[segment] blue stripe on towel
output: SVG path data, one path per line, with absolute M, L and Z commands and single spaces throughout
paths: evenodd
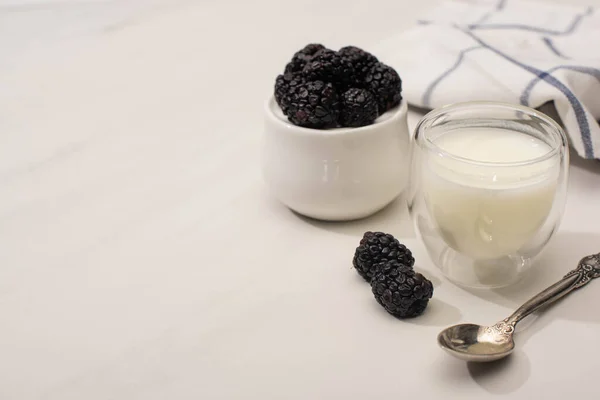
M 551 38 L 547 37 L 543 37 L 543 40 L 547 47 L 556 55 L 564 59 L 569 59 L 569 58 L 562 54 L 556 47 L 553 42 Z
M 520 24 L 475 24 L 469 25 L 469 29 L 510 29 L 523 30 L 545 34 L 558 36 L 571 34 L 577 27 L 583 18 L 583 17 L 591 15 L 595 9 L 592 7 L 588 7 L 585 12 L 578 14 L 567 28 L 563 31 L 558 31 L 552 30 L 531 26 Z
M 575 71 L 590 75 L 596 78 L 600 83 L 600 69 L 590 67 L 576 66 L 565 65 L 561 65 L 552 68 L 545 72 L 550 75 L 554 71 L 563 69 Z M 521 104 L 528 105 L 530 96 L 533 89 L 536 84 L 542 80 L 539 76 L 536 76 L 526 87 L 521 96 L 520 99 Z
M 464 58 L 465 54 L 473 50 L 481 48 L 481 46 L 477 45 L 460 51 L 459 55 L 457 59 L 453 65 L 445 71 L 429 85 L 423 94 L 422 98 L 422 102 L 423 106 L 431 108 L 431 97 L 432 93 L 437 86 L 449 75 L 460 66 Z
M 586 158 L 594 158 L 594 154 L 589 124 L 582 105 L 575 95 L 561 82 L 547 72 L 545 72 L 531 66 L 524 64 L 486 43 L 470 31 L 465 30 L 455 25 L 455 27 L 469 36 L 481 45 L 505 59 L 535 75 L 541 80 L 545 81 L 559 90 L 565 95 L 574 111 L 581 135 Z
M 484 14 L 478 21 L 471 25 L 471 26 L 475 26 L 481 24 L 482 24 L 486 21 L 495 13 L 502 10 L 505 6 L 506 2 L 506 0 L 499 0 L 498 2 L 492 11 L 489 11 Z

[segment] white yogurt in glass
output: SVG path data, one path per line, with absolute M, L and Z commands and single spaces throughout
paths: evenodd
M 551 212 L 560 172 L 560 157 L 547 143 L 531 135 L 507 129 L 478 127 L 448 130 L 431 139 L 432 149 L 438 153 L 428 157 L 422 183 L 426 205 L 440 235 L 449 247 L 476 260 L 489 260 L 516 253 L 534 237 Z

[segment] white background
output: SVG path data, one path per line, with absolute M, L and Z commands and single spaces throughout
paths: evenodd
M 263 101 L 271 94 L 274 78 L 295 50 L 312 41 L 336 48 L 353 43 L 366 49 L 412 25 L 421 12 L 436 4 L 434 0 L 244 1 L 138 0 L 106 1 L 0 1 L 0 400 L 300 399 L 491 398 L 501 395 L 513 399 L 599 398 L 597 382 L 600 353 L 600 282 L 595 282 L 520 326 L 515 355 L 503 362 L 489 366 L 469 365 L 449 357 L 436 347 L 435 337 L 444 326 L 465 321 L 491 323 L 509 314 L 517 305 L 573 268 L 583 255 L 600 251 L 600 165 L 574 158 L 564 223 L 534 272 L 518 285 L 498 291 L 469 292 L 451 285 L 433 266 L 415 237 L 401 200 L 367 220 L 336 224 L 311 221 L 298 217 L 270 197 L 261 183 L 259 164 Z M 392 232 L 414 251 L 418 268 L 434 282 L 435 294 L 424 316 L 407 322 L 391 318 L 375 303 L 368 286 L 350 268 L 354 249 L 366 229 Z M 412 129 L 420 116 L 412 111 L 409 120 Z

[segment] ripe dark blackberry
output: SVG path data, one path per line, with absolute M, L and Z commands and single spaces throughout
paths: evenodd
M 402 82 L 400 77 L 394 69 L 382 63 L 376 63 L 366 75 L 364 80 L 366 88 L 374 94 L 378 104 L 380 115 L 399 104 L 401 99 Z
M 376 272 L 376 265 L 385 261 L 395 260 L 411 268 L 414 264 L 414 259 L 410 250 L 390 234 L 379 232 L 366 232 L 360 242 L 355 252 L 353 260 L 353 264 L 358 273 L 362 277 L 368 282 L 372 279 Z
M 302 49 L 296 52 L 293 56 L 291 61 L 286 65 L 285 69 L 285 73 L 301 72 L 307 63 L 312 57 L 316 53 L 320 50 L 325 49 L 323 45 L 315 43 L 312 43 L 307 45 Z
M 378 108 L 377 103 L 373 94 L 365 89 L 352 88 L 343 93 L 341 99 L 340 124 L 345 127 L 358 127 L 372 124 L 378 116 Z
M 287 110 L 291 99 L 301 85 L 305 83 L 304 76 L 300 73 L 286 73 L 286 74 L 277 76 L 274 89 L 274 95 L 277 103 L 285 114 L 287 115 Z
M 306 79 L 310 81 L 315 80 L 320 80 L 334 84 L 338 90 L 343 91 L 350 87 L 355 86 L 356 82 L 356 78 L 352 64 L 347 60 L 339 56 L 337 52 L 329 49 L 321 49 L 315 54 L 305 66 L 303 70 Z
M 298 86 L 289 97 L 289 104 L 287 104 L 287 115 L 289 120 L 296 125 L 311 128 L 321 129 L 335 127 L 337 124 L 339 113 L 339 104 L 338 95 L 332 84 L 321 81 L 311 81 Z
M 376 264 L 373 266 L 374 276 L 376 276 L 381 273 L 386 274 L 390 274 L 393 270 L 398 269 L 402 272 L 408 272 L 413 271 L 413 267 L 405 264 L 398 260 L 393 259 L 391 260 L 386 260 Z
M 431 282 L 421 274 L 416 272 L 397 261 L 391 260 L 384 267 L 380 267 L 381 272 L 377 273 L 371 282 L 372 292 L 377 302 L 386 309 L 387 312 L 399 318 L 410 318 L 418 316 L 426 309 L 429 300 L 433 294 L 433 286 Z
M 349 61 L 353 66 L 356 76 L 358 80 L 363 81 L 365 77 L 372 67 L 379 62 L 377 58 L 373 55 L 357 47 L 353 46 L 346 46 L 340 49 L 338 53 L 341 57 Z

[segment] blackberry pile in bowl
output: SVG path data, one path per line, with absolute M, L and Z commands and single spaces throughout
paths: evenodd
M 274 88 L 275 99 L 283 113 L 292 124 L 303 127 L 317 129 L 328 129 L 342 127 L 359 127 L 373 124 L 378 117 L 399 105 L 401 100 L 402 81 L 398 73 L 391 67 L 381 62 L 373 55 L 355 46 L 347 46 L 335 51 L 327 48 L 321 44 L 311 43 L 295 53 L 285 67 L 284 72 L 276 77 Z

